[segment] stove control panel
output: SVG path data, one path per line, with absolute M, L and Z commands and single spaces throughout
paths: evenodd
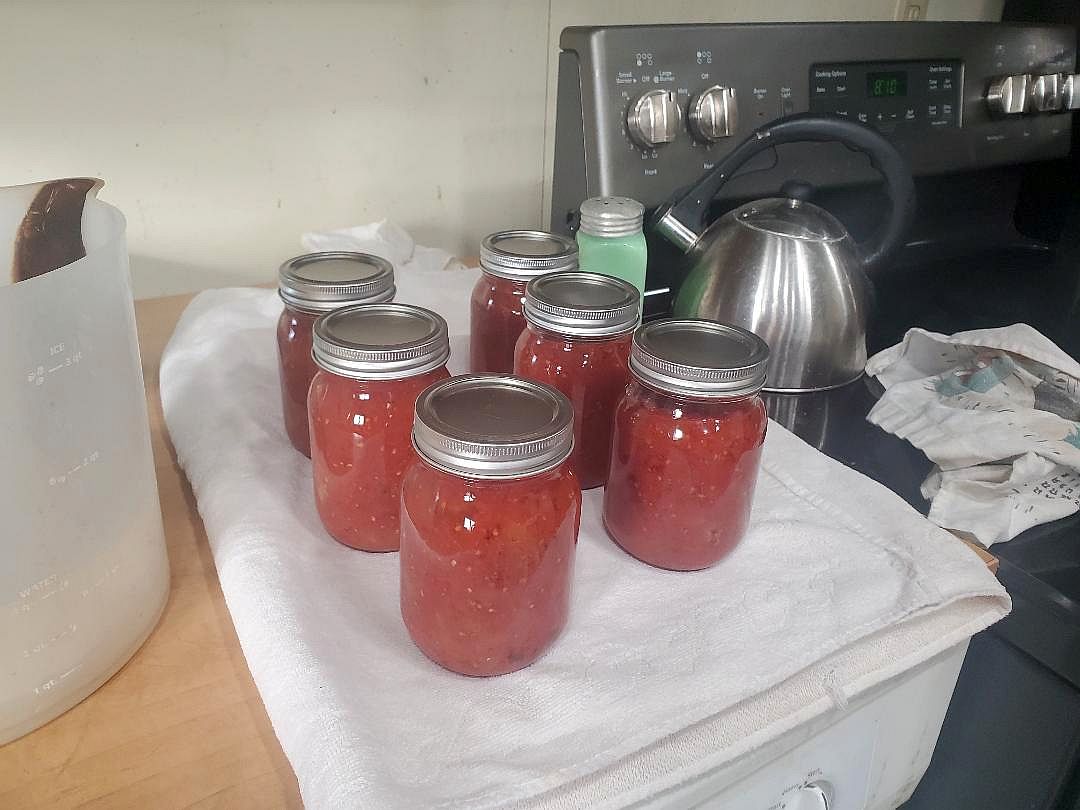
M 1031 92 L 1028 111 L 1032 113 L 1046 113 L 1062 111 L 1062 90 L 1063 76 L 1059 74 L 1047 74 L 1032 77 L 1031 86 Z
M 941 174 L 1059 157 L 1069 153 L 1072 110 L 1080 106 L 1074 29 L 1066 26 L 960 22 L 812 23 L 615 26 L 564 29 L 560 41 L 551 204 L 551 228 L 566 233 L 583 198 L 613 194 L 634 197 L 651 209 L 700 177 L 757 128 L 788 114 L 806 111 L 845 117 L 877 128 L 906 156 L 917 175 Z M 785 180 L 795 178 L 816 185 L 855 185 L 878 180 L 864 157 L 834 144 L 793 144 L 762 155 L 724 189 L 725 198 L 748 198 L 774 193 Z
M 1062 91 L 1063 110 L 1070 111 L 1080 108 L 1080 74 L 1063 74 Z
M 628 136 L 640 147 L 646 149 L 655 148 L 674 141 L 678 135 L 680 126 L 681 110 L 675 97 L 671 92 L 662 90 L 651 90 L 638 97 L 628 110 L 626 123 Z
M 732 136 L 737 129 L 738 117 L 737 113 L 738 109 L 735 89 L 714 84 L 694 96 L 690 101 L 688 107 L 688 126 L 691 136 L 701 144 L 710 144 Z
M 810 70 L 809 110 L 815 113 L 836 115 L 872 125 L 887 134 L 899 129 L 914 131 L 961 126 L 963 80 L 961 64 L 958 60 L 932 61 L 844 63 L 816 64 Z
M 991 81 L 986 94 L 986 102 L 991 112 L 998 116 L 1068 112 L 1080 108 L 1080 89 L 1076 85 L 1080 75 L 1076 74 L 1055 73 L 1042 75 L 1017 74 L 997 77 Z
M 986 96 L 986 101 L 989 111 L 995 116 L 1009 116 L 1023 114 L 1027 109 L 1030 81 L 1030 76 L 1023 74 L 998 77 L 990 82 Z

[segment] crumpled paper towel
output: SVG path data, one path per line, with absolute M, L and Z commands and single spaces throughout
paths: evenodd
M 395 267 L 396 301 L 420 304 L 439 313 L 448 322 L 452 362 L 468 357 L 469 313 L 467 303 L 471 289 L 479 275 L 479 270 L 466 268 L 464 264 L 445 250 L 415 244 L 410 234 L 399 225 L 385 219 L 378 222 L 330 231 L 304 233 L 301 238 L 302 247 L 308 251 L 349 251 L 369 253 L 387 259 Z M 418 298 L 413 290 L 421 291 Z
M 335 230 L 303 233 L 300 244 L 308 251 L 348 251 L 363 252 L 377 255 L 390 261 L 398 272 L 414 269 L 429 270 L 459 270 L 463 268 L 462 263 L 449 253 L 440 249 L 417 245 L 409 233 L 398 225 L 385 219 L 374 223 Z
M 411 643 L 398 612 L 398 555 L 356 552 L 335 542 L 322 531 L 313 501 L 310 463 L 290 447 L 280 413 L 274 326 L 282 306 L 272 290 L 230 289 L 202 292 L 185 311 L 162 358 L 160 387 L 168 430 L 197 499 L 227 604 L 255 682 L 309 808 L 619 807 L 642 800 L 722 766 L 963 640 L 1005 615 L 1009 597 L 977 557 L 886 489 L 814 450 L 776 424 L 770 424 L 749 535 L 728 559 L 708 572 L 674 573 L 645 566 L 619 550 L 601 528 L 599 490 L 585 492 L 569 625 L 552 649 L 530 668 L 498 678 L 478 679 L 453 675 L 430 662 Z M 467 299 L 477 271 L 446 272 L 423 260 L 398 270 L 398 299 L 438 309 L 455 335 L 451 371 L 461 372 L 467 357 Z
M 878 378 L 887 390 L 867 419 L 919 447 L 937 467 L 923 484 L 922 493 L 932 502 L 928 518 L 939 526 L 971 534 L 986 546 L 1011 539 L 1028 528 L 1072 514 L 1080 508 L 1080 365 L 1041 333 L 1024 323 L 1006 327 L 968 331 L 949 336 L 911 328 L 902 342 L 873 356 L 867 364 L 867 373 Z

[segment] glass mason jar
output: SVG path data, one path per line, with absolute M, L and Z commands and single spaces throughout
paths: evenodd
M 312 326 L 319 316 L 342 306 L 390 301 L 395 294 L 393 265 L 381 257 L 357 252 L 336 251 L 307 254 L 291 259 L 279 268 L 279 294 L 285 305 L 277 326 L 279 372 L 285 428 L 290 441 L 297 450 L 310 457 L 307 405 L 309 387 L 317 368 L 312 357 Z
M 644 296 L 647 259 L 647 247 L 643 230 L 644 206 L 638 201 L 624 197 L 601 197 L 586 200 L 581 204 L 579 229 L 576 236 L 579 252 L 579 266 L 581 270 L 617 277 L 634 285 L 640 294 Z
M 399 517 L 402 477 L 417 457 L 411 443 L 412 416 L 418 395 L 431 384 L 450 377 L 445 367 L 449 354 L 447 324 L 438 314 L 419 307 L 388 303 L 347 307 L 322 316 L 314 326 L 314 357 L 319 369 L 311 385 L 308 404 L 315 499 L 319 515 L 328 533 L 344 545 L 367 551 L 394 551 L 399 545 Z
M 472 292 L 470 304 L 470 369 L 474 372 L 512 373 L 516 343 L 525 326 L 523 303 L 527 282 L 546 273 L 577 269 L 577 245 L 566 237 L 540 231 L 514 230 L 495 233 L 484 238 L 480 250 L 480 266 L 483 271 Z
M 634 379 L 616 412 L 611 467 L 603 505 L 603 520 L 608 533 L 627 552 L 650 565 L 673 570 L 698 570 L 715 564 L 738 544 L 747 529 L 766 427 L 766 412 L 758 392 L 764 383 L 769 350 L 764 341 L 746 330 L 702 320 L 665 320 L 642 325 L 635 334 L 629 366 Z
M 517 344 L 514 372 L 518 375 L 549 384 L 567 396 L 573 406 L 575 446 L 570 460 L 583 490 L 603 485 L 608 477 L 614 412 L 630 380 L 628 365 L 632 335 L 640 317 L 640 294 L 629 282 L 608 276 L 582 272 L 566 272 L 545 275 L 530 282 L 527 287 L 524 308 L 527 325 Z
M 420 457 L 404 478 L 401 515 L 401 612 L 409 634 L 422 652 L 441 666 L 464 675 L 492 676 L 527 667 L 548 649 L 564 627 L 567 617 L 581 506 L 580 488 L 567 460 L 573 445 L 572 410 L 564 395 L 548 386 L 508 375 L 474 375 L 453 378 L 428 388 L 417 401 L 413 440 Z

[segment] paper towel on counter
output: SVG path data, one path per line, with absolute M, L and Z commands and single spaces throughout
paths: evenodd
M 718 767 L 969 637 L 1008 612 L 1008 596 L 973 553 L 879 485 L 814 450 L 777 425 L 770 423 L 750 532 L 730 557 L 708 572 L 676 573 L 654 569 L 627 556 L 607 538 L 600 522 L 601 491 L 585 492 L 570 619 L 567 629 L 545 657 L 521 672 L 484 680 L 453 675 L 427 660 L 410 641 L 398 612 L 398 555 L 356 552 L 336 543 L 322 531 L 314 506 L 309 462 L 290 447 L 280 416 L 274 327 L 281 305 L 270 290 L 232 289 L 202 292 L 183 315 L 162 359 L 161 390 L 168 429 L 198 501 L 226 600 L 256 684 L 309 807 L 447 808 L 625 806 Z M 465 364 L 466 301 L 477 272 L 415 268 L 398 274 L 398 298 L 440 310 L 456 337 L 450 370 L 460 372 Z
M 878 353 L 868 361 L 867 373 L 878 378 L 887 390 L 867 419 L 919 447 L 937 466 L 921 489 L 931 503 L 929 519 L 938 525 L 971 534 L 986 546 L 1008 540 L 1026 529 L 1077 512 L 1080 503 L 1080 365 L 1039 332 L 1024 323 L 1007 327 L 970 331 L 948 336 L 917 329 L 909 330 L 902 343 Z
M 327 231 L 306 232 L 301 236 L 301 244 L 307 251 L 353 251 L 375 254 L 390 261 L 398 272 L 413 270 L 459 270 L 464 268 L 461 262 L 449 253 L 441 249 L 417 245 L 409 233 L 396 224 L 387 220 L 374 223 Z

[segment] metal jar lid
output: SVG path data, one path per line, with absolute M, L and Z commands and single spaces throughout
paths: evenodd
M 645 210 L 643 204 L 631 198 L 621 197 L 599 197 L 585 200 L 580 207 L 580 231 L 585 234 L 602 237 L 609 237 L 631 235 L 642 230 Z
M 417 400 L 413 434 L 414 447 L 423 459 L 436 468 L 469 478 L 506 479 L 533 475 L 555 468 L 568 457 L 573 447 L 573 410 L 570 402 L 562 393 L 545 384 L 510 375 L 480 374 L 455 377 L 434 384 L 424 391 Z
M 366 253 L 343 251 L 331 251 L 306 254 L 289 260 L 279 267 L 279 296 L 288 304 L 300 309 L 315 312 L 326 312 L 348 304 L 377 303 L 392 300 L 395 293 L 394 269 L 391 263 L 381 257 Z
M 480 264 L 484 271 L 499 277 L 520 281 L 526 281 L 547 273 L 578 269 L 577 242 L 563 236 L 537 230 L 511 230 L 491 234 L 483 239 L 480 249 Z
M 744 396 L 757 392 L 764 385 L 769 351 L 767 344 L 758 336 L 744 329 L 707 320 L 679 320 L 669 319 L 644 324 L 635 333 L 631 352 L 630 367 L 634 375 L 647 384 L 663 391 L 692 397 L 725 398 Z
M 398 379 L 422 374 L 440 367 L 446 363 L 449 355 L 448 327 L 443 318 L 430 310 L 406 304 L 382 303 L 347 306 L 324 315 L 316 321 L 313 330 L 313 358 L 320 367 L 337 375 L 359 379 Z
M 620 279 L 596 273 L 576 271 L 548 274 L 530 281 L 526 289 L 523 310 L 527 323 L 564 335 L 587 337 L 601 337 L 623 334 L 635 329 L 640 319 L 640 294 L 635 286 Z

